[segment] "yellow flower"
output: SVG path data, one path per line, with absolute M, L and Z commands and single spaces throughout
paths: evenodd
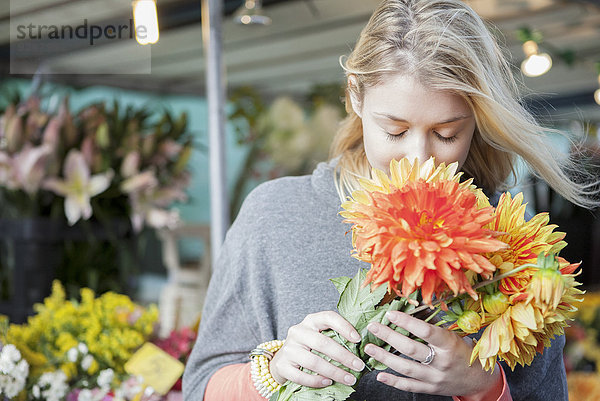
M 537 353 L 541 353 L 545 347 L 550 346 L 550 341 L 554 336 L 562 334 L 564 330 L 576 309 L 573 304 L 580 301 L 583 292 L 575 287 L 580 284 L 575 281 L 572 271 L 579 265 L 567 264 L 560 269 L 565 288 L 562 294 L 560 301 L 555 308 L 543 303 L 537 303 L 528 293 L 516 294 L 510 297 L 511 305 L 485 329 L 480 340 L 476 343 L 471 356 L 471 363 L 478 358 L 485 370 L 493 369 L 497 359 L 504 360 L 512 370 L 518 364 L 524 366 L 530 364 Z
M 485 311 L 493 315 L 499 315 L 503 313 L 508 308 L 509 304 L 509 298 L 503 292 L 498 291 L 493 294 L 488 294 L 484 295 L 483 300 L 483 304 Z
M 496 218 L 486 227 L 492 230 L 503 233 L 497 238 L 510 246 L 488 254 L 489 260 L 501 271 L 529 263 L 535 263 L 539 254 L 555 254 L 567 245 L 563 240 L 565 233 L 561 232 L 554 232 L 556 225 L 549 224 L 549 213 L 541 213 L 536 215 L 527 222 L 524 217 L 526 204 L 523 203 L 523 196 L 521 192 L 512 199 L 510 192 L 502 193 L 495 211 Z M 500 290 L 508 295 L 522 292 L 531 279 L 532 270 L 526 269 L 501 281 Z
M 482 324 L 482 320 L 480 314 L 472 310 L 465 310 L 459 317 L 456 322 L 457 326 L 465 333 L 474 333 L 478 332 Z
M 97 298 L 91 289 L 81 289 L 81 302 L 66 301 L 63 286 L 56 280 L 51 295 L 45 299 L 44 303 L 35 305 L 36 315 L 29 318 L 28 323 L 21 325 L 11 324 L 1 341 L 14 344 L 30 364 L 30 381 L 36 381 L 43 372 L 61 369 L 73 380 L 88 379 L 102 369 L 111 368 L 118 374 L 124 374 L 123 366 L 135 350 L 146 341 L 152 333 L 152 328 L 158 318 L 158 311 L 155 305 L 145 309 L 135 304 L 126 296 L 109 292 Z M 68 361 L 67 350 L 77 347 L 81 342 L 88 347 L 88 356 L 93 357 L 93 362 L 84 369 L 79 362 Z M 136 321 L 128 319 L 135 310 Z M 125 313 L 124 318 L 118 316 L 121 310 Z
M 542 309 L 544 313 L 549 309 L 556 309 L 561 300 L 565 290 L 565 280 L 561 273 L 557 270 L 549 268 L 541 269 L 534 273 L 527 289 L 529 293 L 533 296 L 534 300 Z

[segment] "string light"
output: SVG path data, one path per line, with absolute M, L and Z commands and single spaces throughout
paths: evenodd
M 136 40 L 140 45 L 153 44 L 159 40 L 159 31 L 156 5 L 155 0 L 134 0 L 132 4 L 133 6 L 133 12 Z
M 594 98 L 597 104 L 600 105 L 600 89 L 599 87 L 594 93 Z M 600 88 L 600 62 L 600 61 L 599 61 L 595 63 L 595 68 L 598 75 L 598 84 Z
M 523 45 L 523 50 L 527 58 L 522 62 L 521 67 L 523 74 L 529 77 L 535 77 L 540 76 L 549 71 L 552 66 L 552 58 L 546 53 L 539 53 L 539 49 L 537 43 L 532 40 L 527 40 Z
M 237 23 L 245 25 L 268 25 L 272 22 L 270 17 L 264 14 L 262 10 L 262 0 L 245 0 L 243 5 L 234 13 L 233 20 Z

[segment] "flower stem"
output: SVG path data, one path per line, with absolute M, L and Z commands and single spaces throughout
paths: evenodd
M 477 289 L 485 286 L 489 284 L 497 282 L 503 279 L 530 267 L 536 267 L 539 265 L 531 263 L 527 263 L 529 264 L 524 264 L 507 272 L 494 277 L 488 280 L 483 281 L 478 283 L 471 288 Z M 443 302 L 449 303 L 460 298 L 466 294 L 462 294 L 454 297 L 448 297 L 437 301 L 432 304 L 432 306 L 426 305 L 422 305 L 406 313 L 410 315 L 413 315 L 428 308 L 433 309 L 435 308 Z

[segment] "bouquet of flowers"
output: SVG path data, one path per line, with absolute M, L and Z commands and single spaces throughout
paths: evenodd
M 40 110 L 40 98 L 32 97 L 22 104 L 10 104 L 0 116 L 0 201 L 3 206 L 0 217 L 48 216 L 59 217 L 62 213 L 71 225 L 94 216 L 99 219 L 125 216 L 131 219 L 134 228 L 138 231 L 146 224 L 156 228 L 172 224 L 178 219 L 176 213 L 167 209 L 171 202 L 187 198 L 184 191 L 189 182 L 189 172 L 185 169 L 193 147 L 187 128 L 187 121 L 185 113 L 175 120 L 167 111 L 157 120 L 153 120 L 147 110 L 130 107 L 122 111 L 115 100 L 110 110 L 102 103 L 91 105 L 72 116 L 66 97 L 56 115 Z
M 56 246 L 56 261 L 43 268 L 64 283 L 70 295 L 76 295 L 80 287 L 89 287 L 100 292 L 110 290 L 125 292 L 133 290 L 135 286 L 133 278 L 148 235 L 141 232 L 144 227 L 154 228 L 171 227 L 179 222 L 178 210 L 169 208 L 175 201 L 185 201 L 190 175 L 187 166 L 193 145 L 185 113 L 176 118 L 167 111 L 157 116 L 145 109 L 131 106 L 123 107 L 115 100 L 112 105 L 97 102 L 72 115 L 66 97 L 56 112 L 44 111 L 41 98 L 32 97 L 24 101 L 8 105 L 0 116 L 0 222 L 8 227 L 24 227 L 24 221 L 51 227 Z M 11 299 L 14 278 L 6 273 L 21 268 L 6 258 L 14 242 L 7 229 L 0 236 L 0 299 Z M 51 284 L 48 280 L 38 292 L 47 294 Z
M 67 301 L 61 284 L 55 280 L 52 294 L 43 303 L 35 306 L 37 314 L 29 319 L 28 323 L 23 325 L 9 324 L 5 318 L 0 336 L 2 347 L 0 354 L 0 396 L 22 401 L 45 400 L 91 401 L 132 400 L 144 389 L 140 378 L 129 376 L 124 369 L 124 364 L 140 346 L 148 340 L 155 331 L 159 313 L 155 305 L 145 309 L 133 303 L 127 296 L 109 292 L 97 298 L 89 288 L 81 289 L 81 302 Z
M 475 186 L 472 179 L 461 182 L 457 163 L 436 165 L 433 157 L 421 165 L 404 159 L 390 162 L 390 176 L 375 168 L 372 173 L 373 179 L 361 179 L 362 190 L 356 190 L 342 206 L 344 210 L 340 214 L 352 225 L 353 257 L 372 265 L 369 270 L 361 269 L 354 278 L 342 277 L 331 280 L 340 293 L 337 311 L 361 333 L 362 341 L 356 344 L 347 341 L 331 330 L 322 332 L 340 343 L 364 360 L 368 370 L 387 368 L 364 352 L 365 344 L 372 343 L 390 350 L 389 346 L 365 329 L 373 320 L 390 326 L 384 314 L 391 309 L 413 314 L 428 310 L 430 319 L 437 314 L 438 323 L 462 336 L 482 332 L 472 351 L 471 363 L 478 359 L 485 370 L 493 370 L 497 360 L 505 361 L 512 370 L 517 364 L 527 365 L 550 344 L 551 338 L 562 333 L 576 310 L 573 303 L 581 301 L 582 290 L 578 290 L 574 272 L 580 264 L 572 264 L 556 255 L 566 244 L 563 233 L 554 231 L 557 226 L 549 224 L 549 215 L 543 212 L 526 221 L 522 194 L 513 197 L 507 192 L 502 194 L 496 207 L 492 206 L 482 190 Z M 322 389 L 312 389 L 288 382 L 271 399 L 280 401 L 295 400 L 345 399 L 354 391 L 352 387 L 337 383 Z M 391 325 L 398 333 L 409 334 L 401 328 Z M 363 375 L 340 366 L 358 378 Z

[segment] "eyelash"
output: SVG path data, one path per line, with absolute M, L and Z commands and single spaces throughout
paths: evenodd
M 439 140 L 445 143 L 452 143 L 457 140 L 456 136 L 449 137 L 445 137 L 434 131 L 433 131 L 438 139 Z M 398 134 L 390 134 L 390 133 L 386 131 L 386 136 L 387 140 L 392 141 L 397 141 L 401 139 L 401 137 L 408 131 L 404 131 Z

